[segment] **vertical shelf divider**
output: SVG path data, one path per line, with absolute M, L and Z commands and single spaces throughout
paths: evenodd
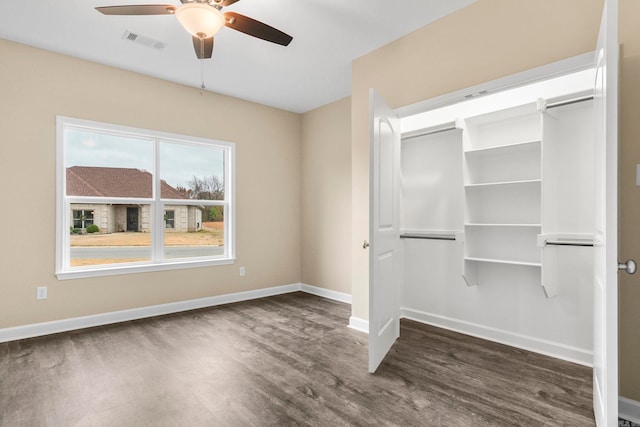
M 508 266 L 532 271 L 538 282 L 542 266 L 542 250 L 538 246 L 537 236 L 541 233 L 542 206 L 542 118 L 536 103 L 532 103 L 463 119 L 461 126 L 463 130 L 463 170 L 465 190 L 465 224 L 463 277 L 468 286 L 481 285 L 479 277 L 483 269 L 499 269 Z

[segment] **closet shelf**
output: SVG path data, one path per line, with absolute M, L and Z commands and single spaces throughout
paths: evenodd
M 487 258 L 469 257 L 465 257 L 464 260 L 469 261 L 485 263 L 501 264 L 512 265 L 524 266 L 535 267 L 541 267 L 543 263 L 539 262 L 534 262 L 520 261 L 500 259 Z
M 488 183 L 466 184 L 464 188 L 484 188 L 506 186 L 516 186 L 532 184 L 541 184 L 542 180 L 540 179 L 535 179 L 531 180 L 522 180 L 512 181 L 492 182 Z
M 511 144 L 479 148 L 474 148 L 465 150 L 465 154 L 473 156 L 476 155 L 488 154 L 493 155 L 500 154 L 500 155 L 509 153 L 513 152 L 517 152 L 529 149 L 538 149 L 541 145 L 541 140 L 532 140 L 534 141 L 529 141 Z

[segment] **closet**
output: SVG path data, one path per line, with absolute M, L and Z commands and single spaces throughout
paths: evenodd
M 369 372 L 375 372 L 400 334 L 400 319 L 407 318 L 594 367 L 594 412 L 597 425 L 613 425 L 617 419 L 617 362 L 618 272 L 635 273 L 635 261 L 618 259 L 618 76 L 617 1 L 606 1 L 595 51 L 443 95 L 413 105 L 392 109 L 374 89 L 370 89 L 369 234 L 362 247 L 369 250 Z
M 539 97 L 512 97 L 500 103 L 477 103 L 475 107 L 452 108 L 424 119 L 428 126 L 402 133 L 401 154 L 400 234 L 402 245 L 401 316 L 539 352 L 587 364 L 591 363 L 593 320 L 593 275 L 594 185 L 593 100 L 589 91 L 567 92 L 565 88 L 556 88 Z

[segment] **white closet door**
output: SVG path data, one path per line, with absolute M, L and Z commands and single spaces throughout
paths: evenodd
M 594 104 L 595 108 L 595 188 L 596 192 L 595 209 L 594 297 L 594 410 L 597 426 L 616 426 L 618 414 L 618 282 L 617 274 L 618 216 L 618 41 L 617 33 L 618 5 L 617 0 L 606 0 L 604 9 L 596 53 L 596 65 L 597 69 Z
M 399 120 L 391 108 L 371 89 L 370 94 L 370 175 L 370 263 L 369 296 L 369 371 L 374 373 L 399 335 L 400 295 L 400 288 L 402 281 L 400 274 L 401 257 L 400 253 L 399 220 L 400 135 Z

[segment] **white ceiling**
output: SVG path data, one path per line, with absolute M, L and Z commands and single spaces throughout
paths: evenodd
M 475 1 L 471 0 L 243 0 L 222 10 L 241 13 L 277 28 L 294 37 L 292 43 L 285 47 L 266 42 L 224 27 L 216 36 L 212 59 L 205 60 L 205 85 L 208 90 L 295 112 L 304 112 L 350 95 L 351 91 L 351 63 L 354 59 L 409 33 Z M 0 21 L 0 38 L 6 39 L 195 87 L 201 85 L 201 62 L 196 59 L 191 38 L 172 15 L 152 16 L 105 16 L 96 11 L 94 7 L 127 4 L 157 4 L 163 1 L 107 0 L 14 0 L 4 3 Z M 166 43 L 162 51 L 121 39 L 126 30 Z M 180 5 L 179 0 L 168 0 L 167 4 Z

